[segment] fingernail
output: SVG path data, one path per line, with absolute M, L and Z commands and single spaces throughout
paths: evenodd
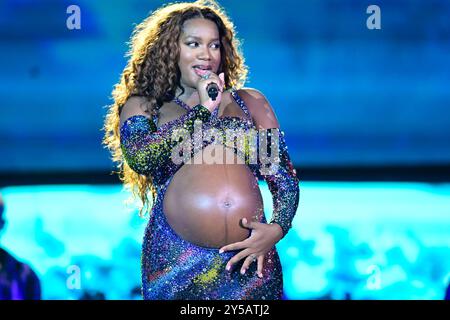
M 246 270 L 247 269 L 243 269 L 242 271 L 241 269 L 241 274 L 245 274 Z
M 227 265 L 226 267 L 226 271 L 227 269 L 229 272 L 230 268 L 230 265 Z
M 258 275 L 261 279 L 263 277 L 262 273 L 259 273 Z
M 219 253 L 223 253 L 224 251 L 225 250 L 221 249 L 220 248 Z
M 247 219 L 245 218 L 243 218 L 243 223 L 247 224 L 245 223 L 247 223 Z

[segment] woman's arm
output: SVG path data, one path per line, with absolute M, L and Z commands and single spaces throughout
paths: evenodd
M 283 131 L 281 131 L 277 118 L 270 104 L 261 92 L 254 89 L 245 88 L 238 92 L 246 104 L 258 130 L 258 142 L 261 135 L 269 135 L 278 137 L 278 157 L 279 161 L 276 165 L 274 172 L 266 174 L 262 171 L 262 176 L 267 183 L 273 198 L 273 214 L 270 223 L 276 223 L 281 227 L 284 237 L 292 226 L 292 222 L 298 207 L 300 190 L 299 187 L 299 181 L 296 175 L 296 172 L 290 158 Z
M 142 97 L 133 96 L 129 98 L 123 107 L 120 116 L 120 142 L 124 158 L 131 169 L 140 174 L 147 175 L 151 173 L 155 167 L 163 159 L 167 159 L 170 155 L 174 146 L 177 142 L 172 140 L 172 136 L 174 129 L 186 129 L 191 135 L 194 130 L 194 121 L 199 120 L 205 122 L 209 120 L 211 113 L 207 108 L 201 105 L 197 105 L 191 109 L 185 114 L 179 118 L 163 125 L 158 129 L 148 114 L 151 110 L 145 112 L 141 106 L 149 103 Z

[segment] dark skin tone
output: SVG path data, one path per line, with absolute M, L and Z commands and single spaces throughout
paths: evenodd
M 252 179 L 247 173 L 246 165 L 213 164 L 208 166 L 203 165 L 185 165 L 180 168 L 169 185 L 164 200 L 164 211 L 172 228 L 180 222 L 178 235 L 183 232 L 184 223 L 208 223 L 207 215 L 201 217 L 193 215 L 202 213 L 202 208 L 212 216 L 211 221 L 222 214 L 227 216 L 229 220 L 236 218 L 235 228 L 230 228 L 227 232 L 245 230 L 247 235 L 242 240 L 219 244 L 220 251 L 242 250 L 227 262 L 228 271 L 240 260 L 244 260 L 240 272 L 244 273 L 253 261 L 257 262 L 257 275 L 263 278 L 264 260 L 266 255 L 282 237 L 282 228 L 277 224 L 262 223 L 252 218 L 254 214 L 252 210 L 260 208 L 259 188 L 253 188 Z M 197 18 L 185 21 L 179 41 L 180 57 L 178 63 L 181 73 L 181 83 L 186 91 L 178 98 L 191 107 L 201 104 L 211 111 L 219 107 L 219 115 L 244 117 L 242 110 L 234 101 L 229 92 L 222 92 L 225 84 L 223 74 L 217 75 L 221 59 L 219 33 L 216 24 L 208 19 Z M 257 129 L 270 128 L 278 128 L 279 124 L 271 106 L 263 94 L 254 89 L 246 88 L 238 92 L 248 107 L 254 123 Z M 163 105 L 160 110 L 159 126 L 178 117 L 186 111 L 172 101 Z M 220 91 L 216 100 L 212 101 L 207 95 L 206 86 L 213 81 L 218 85 Z M 224 225 L 216 222 L 200 229 L 206 234 L 211 228 Z M 121 124 L 132 114 L 128 113 L 125 106 L 121 116 Z M 198 65 L 207 66 L 209 70 L 199 70 L 192 67 Z M 237 205 L 223 209 L 226 200 Z M 199 194 L 208 201 L 202 203 L 194 194 Z M 186 194 L 190 196 L 184 201 L 176 201 Z M 192 214 L 193 219 L 179 219 L 188 216 Z M 196 166 L 202 168 L 193 174 Z M 202 79 L 207 73 L 210 79 Z M 215 218 L 211 213 L 218 212 Z M 202 152 L 209 151 L 207 146 Z M 193 187 L 198 189 L 192 194 Z M 142 115 L 149 116 L 143 110 Z M 214 191 L 212 183 L 217 186 Z M 182 211 L 182 215 L 175 210 Z
M 215 74 L 219 68 L 220 62 L 219 35 L 217 27 L 212 21 L 204 19 L 192 19 L 186 21 L 180 41 L 180 47 L 181 51 L 179 64 L 182 75 L 181 82 L 187 91 L 179 98 L 193 106 L 199 103 L 210 108 L 213 102 L 209 97 L 205 96 L 205 82 L 215 81 L 222 90 L 223 84 L 223 77 Z M 241 273 L 245 272 L 255 257 L 258 265 L 257 272 L 261 278 L 265 256 L 282 237 L 282 231 L 280 226 L 276 224 L 266 224 L 242 218 L 242 225 L 252 231 L 251 235 L 244 240 L 221 247 L 220 251 L 224 251 L 242 249 L 227 263 L 227 269 L 231 269 L 233 265 L 242 259 L 245 259 L 241 269 Z M 241 95 L 245 100 L 259 128 L 267 128 L 280 127 L 272 108 L 264 97 L 255 90 L 249 90 Z M 196 77 L 189 68 L 199 62 L 209 64 L 213 67 L 211 71 L 209 81 L 204 81 L 201 77 Z M 222 99 L 220 92 L 216 102 L 219 106 Z

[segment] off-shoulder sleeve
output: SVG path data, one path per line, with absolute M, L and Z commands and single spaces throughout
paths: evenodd
M 123 122 L 120 128 L 120 140 L 122 152 L 125 160 L 132 170 L 140 174 L 145 175 L 150 175 L 162 159 L 168 159 L 176 142 L 172 140 L 172 134 L 174 129 L 186 129 L 191 135 L 194 129 L 194 121 L 199 120 L 205 122 L 209 120 L 211 113 L 207 108 L 201 105 L 196 105 L 185 114 L 179 118 L 163 125 L 157 129 L 153 121 L 143 115 L 133 115 Z
M 264 150 L 274 151 L 274 155 L 272 155 L 264 161 L 260 162 L 260 171 L 261 175 L 267 183 L 273 199 L 273 214 L 270 223 L 276 223 L 280 225 L 283 231 L 283 238 L 292 226 L 292 222 L 298 208 L 300 191 L 299 184 L 299 180 L 297 177 L 296 172 L 290 158 L 283 131 L 278 128 L 271 128 L 269 129 L 262 129 L 258 130 L 258 147 L 259 151 Z M 265 143 L 265 141 L 269 141 L 267 147 L 261 149 L 261 143 Z M 268 154 L 268 151 L 262 153 Z M 262 160 L 260 155 L 259 160 Z

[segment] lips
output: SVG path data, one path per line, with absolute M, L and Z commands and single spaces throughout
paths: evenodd
M 210 65 L 194 65 L 193 68 L 196 68 L 204 70 L 212 70 L 212 66 Z
M 210 66 L 194 66 L 193 68 L 195 73 L 200 77 L 205 75 L 211 73 L 212 67 Z
M 195 68 L 194 67 L 194 72 L 199 76 L 201 77 L 205 75 L 210 73 L 210 71 L 208 70 L 203 70 Z

